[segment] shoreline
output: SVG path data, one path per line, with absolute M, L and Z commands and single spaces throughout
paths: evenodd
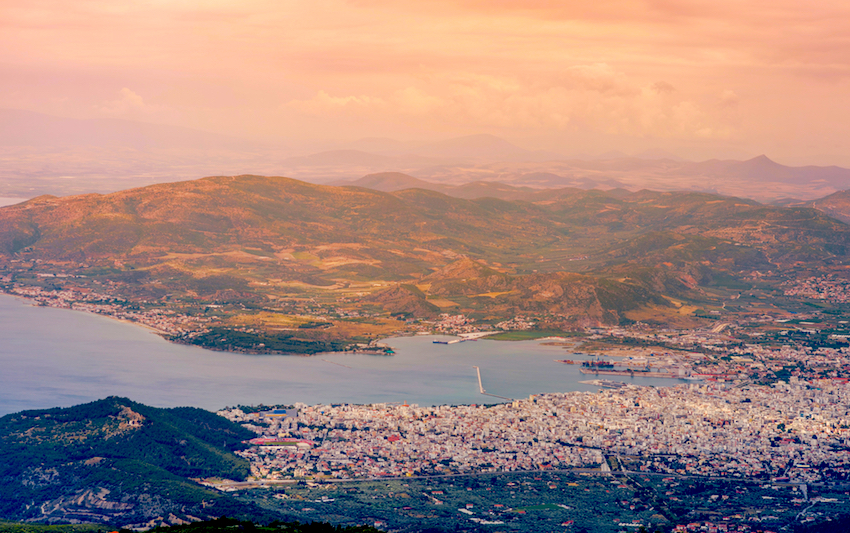
M 119 322 L 135 326 L 141 327 L 155 333 L 160 337 L 173 336 L 173 334 L 143 323 L 122 318 L 106 313 L 99 313 L 71 307 L 41 304 L 32 299 L 22 295 L 10 292 L 0 291 L 0 295 L 10 296 L 32 307 L 46 307 L 54 309 L 59 309 L 89 314 L 102 317 Z
M 391 353 L 379 350 L 358 349 L 338 351 L 318 351 L 314 353 L 298 353 L 274 351 L 264 351 L 247 348 L 243 349 L 225 349 L 188 342 L 182 342 L 178 334 L 168 332 L 141 322 L 119 317 L 112 314 L 90 311 L 83 309 L 76 309 L 70 306 L 54 305 L 43 303 L 23 295 L 8 291 L 0 288 L 0 296 L 9 296 L 31 307 L 43 307 L 83 313 L 104 318 L 129 325 L 143 328 L 155 334 L 167 342 L 179 345 L 197 347 L 201 349 L 217 352 L 245 355 L 263 355 L 297 357 L 312 357 L 325 354 L 360 354 L 392 357 L 395 352 L 390 349 Z M 380 338 L 379 341 L 386 339 Z
M 312 357 L 324 354 L 360 354 L 391 357 L 395 355 L 395 351 L 389 346 L 388 350 L 355 348 L 350 350 L 332 351 L 319 351 L 312 353 L 299 353 L 247 348 L 231 348 L 227 349 L 184 341 L 181 337 L 186 333 L 172 333 L 141 322 L 120 317 L 110 313 L 79 309 L 66 305 L 52 305 L 47 302 L 41 302 L 27 296 L 10 291 L 5 287 L 0 287 L 0 294 L 14 298 L 32 307 L 46 307 L 84 313 L 143 328 L 155 334 L 167 342 L 187 346 L 193 346 L 210 351 L 248 355 L 273 355 L 303 357 Z M 484 331 L 471 333 L 453 334 L 428 331 L 427 335 L 457 337 L 452 341 L 433 341 L 439 344 L 455 344 L 467 341 L 475 341 L 506 332 L 500 331 Z M 563 337 L 554 337 L 550 335 L 545 337 L 524 339 L 528 341 L 565 341 L 570 339 Z M 391 336 L 376 338 L 375 342 L 380 342 L 390 338 L 404 336 L 413 336 L 417 333 L 397 333 Z M 506 339 L 489 339 L 487 340 L 514 342 Z
M 589 378 L 552 361 L 560 351 L 557 347 L 537 347 L 539 343 L 489 343 L 456 350 L 434 349 L 430 338 L 405 337 L 390 339 L 389 344 L 398 351 L 397 357 L 382 358 L 350 352 L 326 352 L 318 357 L 244 357 L 244 353 L 211 350 L 167 342 L 126 325 L 78 314 L 43 312 L 27 298 L 0 298 L 7 341 L 4 350 L 6 395 L 0 399 L 5 413 L 92 401 L 110 395 L 130 397 L 140 402 L 163 407 L 192 405 L 214 411 L 226 405 L 282 404 L 383 403 L 406 401 L 423 405 L 456 405 L 500 403 L 504 400 L 481 395 L 472 365 L 479 366 L 488 392 L 515 399 L 547 392 L 596 391 L 594 387 L 577 382 Z M 677 385 L 679 381 L 636 378 L 627 381 L 649 386 Z M 89 373 L 98 378 L 98 388 L 92 389 Z M 351 369 L 319 360 L 323 358 Z

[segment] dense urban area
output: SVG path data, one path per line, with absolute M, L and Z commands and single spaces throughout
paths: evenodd
M 211 485 L 224 490 L 248 487 L 279 487 L 273 501 L 308 516 L 319 507 L 326 513 L 352 503 L 368 484 L 381 483 L 382 498 L 410 498 L 411 486 L 420 486 L 419 504 L 409 499 L 393 509 L 402 516 L 413 516 L 423 508 L 450 509 L 454 520 L 532 530 L 527 512 L 549 510 L 546 525 L 572 526 L 577 522 L 587 524 L 589 518 L 576 511 L 577 498 L 613 499 L 612 521 L 599 519 L 593 531 L 633 531 L 639 527 L 657 527 L 669 531 L 774 531 L 838 516 L 850 510 L 850 481 L 850 388 L 844 379 L 829 378 L 806 381 L 793 378 L 768 385 L 704 382 L 657 388 L 628 385 L 608 390 L 536 395 L 504 404 L 424 407 L 413 405 L 296 405 L 269 409 L 227 408 L 218 413 L 257 432 L 241 455 L 251 462 L 252 482 L 239 484 L 223 480 L 207 480 Z M 376 527 L 388 524 L 376 517 Z
M 804 483 L 844 480 L 850 470 L 850 389 L 844 381 L 822 380 L 803 383 L 795 379 L 790 384 L 738 387 L 715 384 L 695 384 L 664 388 L 628 386 L 596 393 L 579 392 L 541 395 L 504 404 L 435 407 L 372 405 L 366 406 L 344 405 L 295 406 L 297 417 L 289 411 L 246 414 L 237 408 L 219 412 L 230 420 L 245 423 L 260 435 L 251 451 L 242 452 L 252 461 L 254 475 L 259 478 L 302 477 L 316 475 L 343 478 L 550 469 L 605 466 L 607 456 L 616 457 L 618 466 L 640 472 L 684 474 L 770 480 L 782 479 Z

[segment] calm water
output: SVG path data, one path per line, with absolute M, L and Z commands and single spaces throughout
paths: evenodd
M 12 205 L 26 201 L 26 200 L 27 199 L 23 198 L 0 197 L 0 207 L 10 205 Z
M 217 352 L 169 343 L 143 328 L 88 313 L 34 306 L 8 295 L 0 295 L 0 415 L 26 409 L 68 406 L 112 395 L 124 396 L 146 404 L 164 407 L 190 405 L 214 410 L 238 404 L 361 403 L 406 401 L 423 405 L 498 402 L 496 398 L 480 395 L 474 366 L 480 366 L 486 391 L 515 399 L 534 393 L 597 389 L 577 382 L 586 378 L 575 366 L 556 363 L 553 359 L 571 356 L 562 347 L 544 346 L 537 342 L 503 342 L 482 340 L 449 345 L 433 344 L 434 336 L 393 338 L 387 341 L 397 352 L 395 357 L 328 353 L 312 357 L 247 355 Z M 678 379 L 625 379 L 638 384 L 673 385 Z

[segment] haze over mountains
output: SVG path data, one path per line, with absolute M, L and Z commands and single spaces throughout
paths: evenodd
M 616 152 L 592 156 L 574 156 L 521 148 L 492 135 L 474 135 L 433 142 L 406 142 L 374 138 L 339 145 L 329 150 L 306 147 L 283 147 L 178 127 L 112 119 L 83 120 L 63 118 L 17 110 L 0 110 L 0 195 L 27 198 L 43 194 L 65 195 L 89 192 L 111 192 L 136 186 L 216 175 L 254 174 L 283 175 L 315 183 L 352 183 L 368 174 L 398 172 L 448 188 L 483 181 L 540 189 L 563 187 L 667 191 L 692 190 L 745 197 L 763 201 L 812 200 L 850 187 L 850 170 L 838 167 L 786 167 L 762 155 L 745 161 L 727 160 L 685 161 L 659 149 L 631 156 Z

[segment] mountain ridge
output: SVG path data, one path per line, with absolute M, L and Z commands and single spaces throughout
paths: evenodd
M 315 185 L 286 177 L 219 176 L 110 193 L 59 198 L 46 196 L 0 209 L 0 266 L 8 272 L 6 290 L 33 286 L 61 290 L 82 286 L 101 292 L 105 286 L 130 305 L 192 313 L 209 318 L 194 330 L 174 335 L 174 340 L 216 348 L 261 353 L 314 353 L 361 345 L 378 335 L 411 327 L 406 320 L 432 319 L 444 312 L 458 312 L 495 323 L 520 314 L 540 315 L 552 327 L 628 323 L 640 309 L 651 307 L 677 321 L 667 298 L 704 303 L 716 297 L 710 286 L 724 279 L 740 284 L 762 272 L 831 268 L 845 260 L 850 248 L 850 227 L 810 207 L 779 207 L 705 193 L 569 189 L 519 192 L 506 187 L 507 199 L 488 196 L 465 199 L 415 187 L 387 193 L 360 187 Z M 324 322 L 315 317 L 330 313 L 338 317 Z M 211 304 L 227 311 L 211 312 Z

